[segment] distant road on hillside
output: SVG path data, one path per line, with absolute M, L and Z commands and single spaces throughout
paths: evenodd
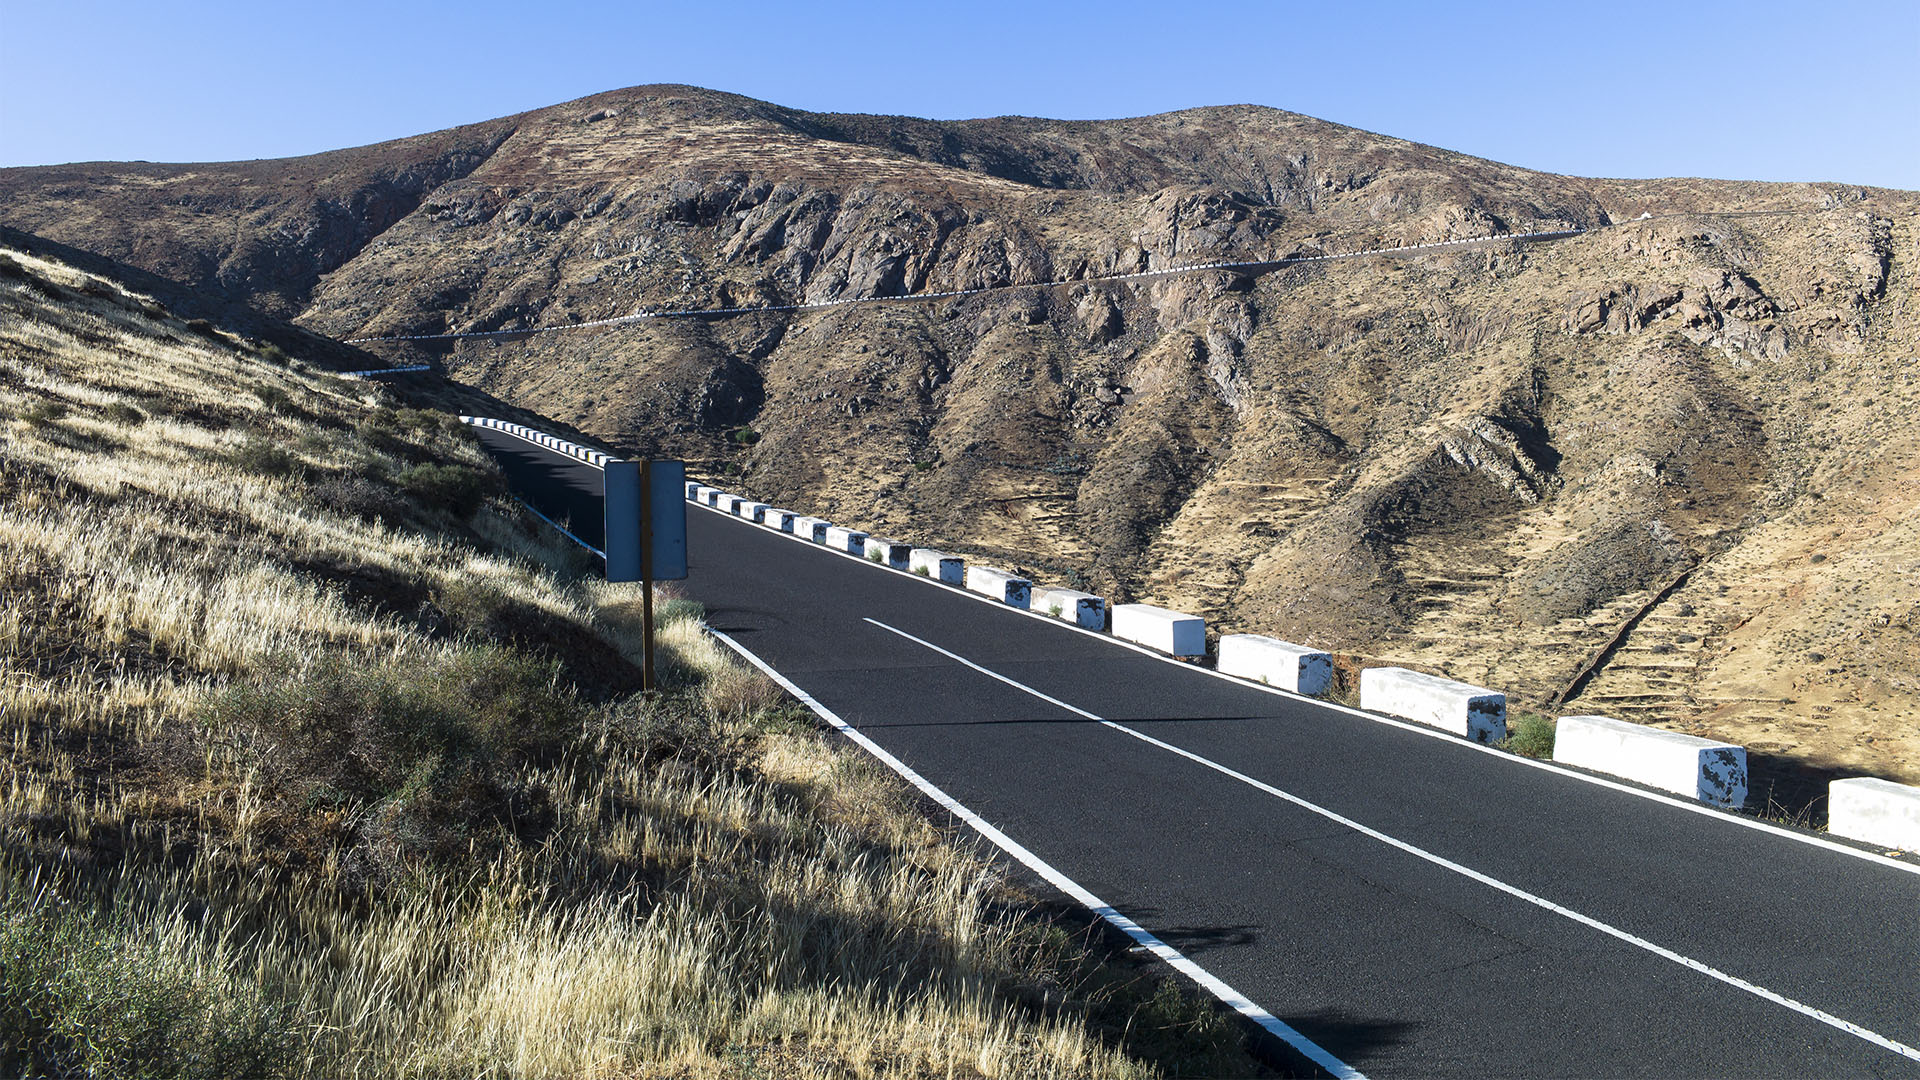
M 1920 1076 L 1908 1048 L 1920 1043 L 1920 875 L 1789 831 L 1600 784 L 1450 739 L 1222 678 L 710 512 L 689 510 L 690 596 L 706 605 L 709 622 L 944 792 L 1353 1069 L 1377 1076 L 1570 1076 L 1701 1077 Z M 516 484 L 564 502 L 592 499 L 591 468 L 512 440 L 501 460 Z

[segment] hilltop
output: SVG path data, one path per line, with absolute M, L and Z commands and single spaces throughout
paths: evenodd
M 230 296 L 333 338 L 515 330 L 657 310 L 760 306 L 997 286 L 1539 230 L 1587 229 L 1575 239 L 1232 273 L 997 291 L 944 301 L 630 324 L 613 329 L 366 347 L 396 361 L 432 361 L 458 380 L 635 453 L 673 453 L 738 490 L 1109 593 L 1194 610 L 1222 630 L 1255 630 L 1490 684 L 1537 708 L 1618 715 L 1746 743 L 1757 757 L 1920 780 L 1920 565 L 1914 561 L 1920 336 L 1914 274 L 1920 194 L 1839 185 L 1575 178 L 1535 172 L 1256 106 L 1227 106 L 1105 122 L 821 115 L 691 87 L 636 87 L 408 140 L 284 161 L 200 165 L 94 164 L 0 171 L 0 215 L 8 224 Z

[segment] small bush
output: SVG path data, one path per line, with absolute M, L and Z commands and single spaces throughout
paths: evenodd
M 745 425 L 732 430 L 729 434 L 730 440 L 740 446 L 749 446 L 758 442 L 762 438 L 761 433 Z
M 300 412 L 291 397 L 284 389 L 274 386 L 261 386 L 253 389 L 253 393 L 266 410 L 277 415 L 291 415 Z
M 866 556 L 870 562 L 881 563 L 884 557 L 882 551 L 878 548 L 874 548 L 867 551 Z
M 36 427 L 46 427 L 58 422 L 69 414 L 70 408 L 65 402 L 48 400 L 29 407 L 21 416 L 30 425 Z
M 392 426 L 409 431 L 430 434 L 444 430 L 449 414 L 423 409 L 403 408 L 391 411 Z
M 391 487 L 364 476 L 346 476 L 327 480 L 315 485 L 314 494 L 321 503 L 337 511 L 390 524 L 406 520 L 408 503 Z
M 409 467 L 395 478 L 403 491 L 424 504 L 447 510 L 460 518 L 473 513 L 488 494 L 495 490 L 496 482 L 494 478 L 476 469 L 464 466 L 423 464 Z
M 293 454 L 265 439 L 255 437 L 248 439 L 230 453 L 228 458 L 239 468 L 262 475 L 278 477 L 292 476 L 299 471 L 300 461 Z
M 491 645 L 468 645 L 424 659 L 388 659 L 373 664 L 332 657 L 304 671 L 277 670 L 230 689 L 215 701 L 205 722 L 215 736 L 251 748 L 258 767 L 311 800 L 371 807 L 362 836 L 376 852 L 466 856 L 471 842 L 485 835 L 535 836 L 551 826 L 554 817 L 544 791 L 525 786 L 523 766 L 551 762 L 586 729 L 590 711 L 559 679 L 557 663 Z
M 145 414 L 136 407 L 120 402 L 115 402 L 107 407 L 104 412 L 105 418 L 111 422 L 123 426 L 129 427 L 141 425 L 146 418 Z
M 229 973 L 205 970 L 135 927 L 110 923 L 70 909 L 25 904 L 11 898 L 0 911 L 0 1071 L 8 1075 L 169 1078 L 262 1077 L 291 1074 L 297 1067 L 301 1047 L 291 1009 Z
M 285 351 L 275 344 L 269 343 L 261 346 L 257 351 L 257 355 L 261 360 L 274 366 L 287 367 L 291 359 Z
M 1538 713 L 1523 711 L 1510 716 L 1510 727 L 1508 736 L 1500 745 L 1511 752 L 1524 756 L 1541 759 L 1552 758 L 1557 728 L 1557 720 Z
M 219 330 L 212 323 L 205 319 L 197 318 L 189 320 L 186 324 L 187 329 L 196 334 L 211 340 L 221 340 L 223 336 Z

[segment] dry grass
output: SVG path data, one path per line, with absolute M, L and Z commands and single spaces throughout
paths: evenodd
M 738 666 L 700 629 L 697 607 L 665 599 L 666 693 L 648 701 L 632 695 L 640 593 L 584 577 L 578 557 L 513 511 L 481 451 L 441 417 L 396 407 L 381 388 L 313 372 L 60 265 L 13 253 L 0 262 L 0 928 L 0 1069 L 112 1075 L 138 1065 L 150 1075 L 875 1076 L 1145 1076 L 1160 1072 L 1130 1049 L 1194 1072 L 1248 1072 L 1236 1032 L 1212 1011 L 1105 968 L 1021 902 L 982 858 L 931 826 L 892 777 L 830 744 L 763 679 Z

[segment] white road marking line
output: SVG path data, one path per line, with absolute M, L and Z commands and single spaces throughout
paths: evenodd
M 1818 835 L 1791 830 L 1748 815 L 1632 785 L 1551 762 L 1529 758 L 1463 738 L 1441 730 L 1366 711 L 1219 672 L 1215 668 L 1199 666 L 1097 630 L 1083 628 L 1043 613 L 1012 607 L 999 600 L 952 585 L 879 564 L 816 543 L 799 535 L 780 533 L 785 538 L 888 572 L 908 577 L 964 599 L 993 606 L 998 610 L 1039 621 L 1055 628 L 1083 635 L 1136 653 L 1185 672 L 1201 674 L 1252 691 L 1296 701 L 1497 758 L 1513 766 L 1531 768 L 1756 831 L 1911 874 L 1920 875 L 1920 863 L 1908 862 Z M 725 511 L 699 503 L 693 504 L 723 517 L 734 518 Z
M 862 620 L 949 658 L 969 668 L 1044 701 L 1172 753 L 1416 857 L 1608 935 L 1761 998 L 1790 1009 L 1910 1059 L 1920 1062 L 1920 1050 L 1715 968 L 1613 926 L 1367 826 L 1300 797 L 1177 746 L 1069 704 L 925 640 L 869 617 Z
M 836 729 L 1012 857 L 1184 975 L 1192 979 L 1225 1004 L 1279 1038 L 1340 1080 L 1366 1080 L 1365 1076 L 1112 907 L 1084 887 L 964 806 L 855 728 L 729 635 L 709 627 L 708 631 L 781 686 Z

